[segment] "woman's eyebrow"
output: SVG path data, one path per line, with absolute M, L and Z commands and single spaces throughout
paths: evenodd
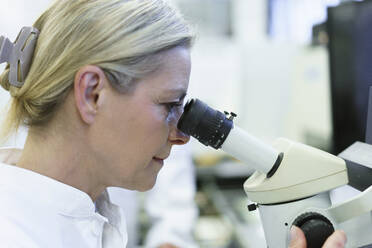
M 179 96 L 177 97 L 181 100 L 187 95 L 187 91 L 184 89 L 168 89 L 166 92 L 167 95 L 175 96 Z

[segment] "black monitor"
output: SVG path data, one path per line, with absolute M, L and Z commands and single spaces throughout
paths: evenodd
M 348 2 L 335 7 L 328 8 L 327 32 L 329 39 L 329 47 L 331 90 L 333 133 L 333 153 L 338 154 L 350 145 L 356 141 L 365 141 L 368 101 L 369 87 L 372 86 L 372 0 L 366 0 L 362 2 Z

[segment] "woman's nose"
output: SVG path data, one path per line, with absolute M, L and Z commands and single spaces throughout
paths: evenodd
M 190 136 L 184 133 L 180 130 L 177 127 L 178 122 L 183 112 L 183 108 L 179 108 L 181 109 L 178 109 L 177 113 L 174 117 L 174 118 L 170 123 L 170 127 L 171 129 L 169 135 L 169 140 L 172 145 L 183 145 L 187 143 L 190 139 Z
M 182 145 L 186 144 L 190 139 L 190 136 L 184 133 L 180 130 L 176 127 L 178 126 L 173 126 L 170 132 L 169 136 L 169 140 L 172 145 Z

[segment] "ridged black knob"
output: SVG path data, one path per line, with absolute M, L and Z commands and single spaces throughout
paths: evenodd
M 329 236 L 334 232 L 334 228 L 331 222 L 324 216 L 318 213 L 314 212 L 309 212 L 301 215 L 297 217 L 293 224 L 301 228 L 305 235 L 307 242 L 307 248 L 321 248 L 324 243 Z

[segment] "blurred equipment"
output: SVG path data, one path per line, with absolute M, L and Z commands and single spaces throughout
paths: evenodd
M 372 204 L 372 187 L 368 187 L 364 192 L 345 202 L 332 206 L 329 194 L 330 190 L 348 183 L 351 169 L 346 166 L 350 164 L 363 166 L 372 164 L 372 158 L 364 156 L 372 151 L 372 146 L 364 143 L 356 143 L 357 148 L 345 151 L 347 158 L 343 159 L 309 146 L 281 138 L 276 140 L 272 146 L 263 143 L 233 124 L 234 113 L 222 113 L 211 108 L 204 103 L 197 99 L 192 99 L 185 106 L 184 112 L 178 124 L 179 129 L 197 139 L 205 145 L 218 149 L 220 148 L 236 158 L 257 170 L 244 184 L 245 191 L 249 199 L 255 203 L 248 206 L 249 211 L 259 210 L 268 247 L 289 247 L 289 232 L 292 225 L 299 226 L 305 233 L 307 240 L 308 247 L 320 247 L 328 237 L 336 229 L 341 229 L 345 231 L 348 237 L 347 247 L 358 247 L 372 243 L 372 220 L 371 216 Z M 356 177 L 360 178 L 369 174 L 352 174 Z M 371 114 L 372 112 L 372 99 L 371 101 Z M 360 160 L 361 156 L 365 160 Z
M 357 140 L 364 141 L 364 136 L 366 132 L 367 108 L 368 104 L 368 89 L 372 84 L 372 75 L 371 71 L 372 59 L 372 32 L 370 27 L 372 26 L 372 1 L 349 1 L 343 3 L 336 7 L 328 8 L 328 18 L 326 26 L 329 42 L 330 71 L 332 104 L 333 134 L 333 153 L 338 154 Z
M 174 1 L 188 20 L 198 26 L 198 29 L 203 32 L 203 34 L 212 36 L 229 38 L 233 36 L 231 11 L 232 5 L 232 0 L 174 0 Z

